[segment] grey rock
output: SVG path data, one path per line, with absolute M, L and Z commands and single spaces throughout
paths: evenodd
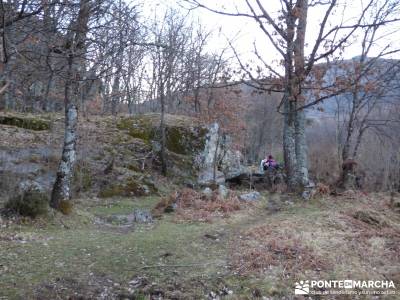
M 51 189 L 54 182 L 55 175 L 57 171 L 55 167 L 44 167 L 43 161 L 53 154 L 52 149 L 46 146 L 34 148 L 29 147 L 21 149 L 0 149 L 0 196 L 8 196 L 12 193 L 25 188 L 19 187 L 19 182 L 26 181 L 33 181 L 43 189 L 48 192 Z
M 222 199 L 226 199 L 227 198 L 229 194 L 229 190 L 227 189 L 225 185 L 219 185 L 218 189 L 218 193 L 219 195 Z
M 202 192 L 202 193 L 207 199 L 211 199 L 213 194 L 213 191 L 208 187 L 206 187 Z
M 305 188 L 310 189 L 316 188 L 314 187 L 316 186 L 315 183 L 313 181 L 309 180 L 308 184 L 305 186 Z
M 234 151 L 230 149 L 229 150 L 230 145 L 230 141 L 225 143 L 225 148 L 227 148 L 223 154 L 223 156 L 221 162 L 222 171 L 224 174 L 226 179 L 231 179 L 239 176 L 247 172 L 247 170 L 241 163 L 242 159 L 242 154 L 238 151 Z
M 312 191 L 310 190 L 304 190 L 301 195 L 301 198 L 306 201 L 310 200 L 312 196 Z
M 133 223 L 139 223 L 144 224 L 153 222 L 153 218 L 149 210 L 141 209 L 135 209 L 132 213 L 125 215 L 113 215 L 107 216 L 104 220 L 105 222 L 113 225 L 122 226 L 131 226 L 135 224 Z
M 45 191 L 44 187 L 39 183 L 37 181 L 29 180 L 24 180 L 18 184 L 18 190 L 21 194 L 22 193 L 29 191 L 35 191 L 39 192 L 44 193 Z
M 259 192 L 255 191 L 253 192 L 252 192 L 240 195 L 239 198 L 240 200 L 250 202 L 255 201 L 259 201 L 261 196 L 261 194 Z
M 198 179 L 198 184 L 202 185 L 203 186 L 207 186 L 213 184 L 214 184 L 214 173 L 212 168 L 209 168 L 199 172 Z M 216 171 L 216 175 L 215 182 L 217 184 L 221 184 L 225 183 L 225 178 L 223 173 L 219 171 Z
M 148 186 L 144 184 L 140 187 L 142 187 L 143 192 L 145 195 L 149 195 L 151 192 Z
M 204 150 L 194 159 L 199 170 L 198 184 L 203 185 L 212 183 L 212 172 L 214 164 L 216 161 L 221 168 L 216 184 L 224 183 L 225 180 L 235 178 L 247 172 L 246 168 L 242 165 L 243 157 L 240 151 L 233 150 L 233 144 L 231 139 L 229 136 L 220 134 L 219 126 L 216 122 L 208 126 L 208 132 L 206 136 Z
M 150 212 L 151 211 L 145 210 L 136 209 L 133 213 L 134 217 L 134 221 L 137 223 L 151 223 L 153 222 L 153 218 Z
M 203 153 L 201 154 L 202 158 L 202 167 L 207 168 L 209 168 L 213 166 L 214 161 L 215 157 L 215 153 L 217 153 L 217 157 L 218 155 L 219 149 L 216 148 L 219 146 L 220 141 L 218 140 L 220 139 L 219 134 L 219 127 L 218 123 L 214 123 L 208 126 L 208 132 L 206 136 L 206 141 Z

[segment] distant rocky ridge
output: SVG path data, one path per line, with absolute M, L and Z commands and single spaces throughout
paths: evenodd
M 370 57 L 365 60 L 370 62 L 376 76 L 385 76 L 387 79 L 386 85 L 387 89 L 383 95 L 379 95 L 382 104 L 390 104 L 399 95 L 400 81 L 400 60 L 396 59 L 374 58 Z M 307 117 L 317 120 L 328 118 L 333 118 L 338 110 L 343 110 L 348 109 L 349 95 L 345 93 L 329 98 L 308 109 L 307 110 Z M 360 59 L 360 57 L 354 57 L 350 59 L 331 63 L 329 66 L 323 79 L 324 85 L 328 86 L 334 84 L 336 77 L 345 76 L 347 72 L 352 72 L 354 66 Z M 327 64 L 320 64 L 315 67 L 327 68 Z M 311 103 L 314 99 L 311 94 L 307 100 Z M 369 75 L 367 80 L 374 80 L 373 76 Z M 366 77 L 363 81 L 367 81 Z

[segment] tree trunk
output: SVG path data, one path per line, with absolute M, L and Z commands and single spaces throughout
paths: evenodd
M 120 101 L 120 95 L 119 97 L 120 90 L 119 92 L 120 84 L 120 78 L 118 73 L 114 79 L 113 88 L 112 86 L 111 107 L 111 111 L 112 115 L 116 115 L 117 113 L 117 108 Z
M 294 42 L 294 63 L 295 69 L 293 90 L 297 105 L 295 117 L 295 136 L 297 167 L 296 174 L 298 186 L 302 189 L 309 184 L 308 169 L 306 130 L 306 124 L 305 111 L 297 108 L 304 106 L 305 100 L 302 89 L 305 76 L 305 61 L 304 52 L 308 10 L 308 4 L 306 0 L 298 0 L 296 4 L 296 8 L 298 11 L 298 24 L 296 30 L 296 38 Z
M 167 174 L 166 150 L 166 139 L 165 118 L 165 98 L 163 94 L 163 90 L 162 88 L 160 96 L 161 112 L 160 128 L 161 140 L 160 138 L 161 144 L 161 151 L 160 155 L 161 163 L 161 170 L 163 175 L 166 176 Z
M 64 100 L 65 104 L 65 126 L 64 143 L 61 160 L 59 164 L 57 175 L 51 197 L 50 206 L 66 214 L 70 213 L 72 208 L 71 195 L 71 184 L 76 157 L 77 130 L 78 116 L 77 104 L 79 100 L 79 90 L 80 84 L 79 79 L 83 78 L 84 66 L 85 43 L 86 37 L 88 30 L 88 25 L 90 10 L 90 0 L 80 0 L 80 7 L 77 20 L 71 26 L 66 45 L 68 45 L 65 52 L 68 56 L 68 67 L 66 77 Z
M 53 71 L 50 71 L 50 74 L 48 79 L 44 96 L 44 100 L 43 107 L 46 112 L 52 112 L 54 109 L 53 101 L 50 101 L 49 97 L 50 91 L 52 88 L 54 84 L 53 77 Z
M 297 190 L 297 178 L 296 173 L 297 165 L 296 152 L 295 129 L 295 123 L 294 119 L 295 117 L 295 113 L 291 107 L 293 103 L 289 101 L 289 97 L 285 97 L 284 102 L 284 119 L 283 140 L 284 160 L 285 164 L 285 168 L 289 190 Z
M 354 90 L 352 94 L 352 109 L 350 113 L 348 125 L 347 127 L 346 138 L 342 151 L 342 162 L 343 162 L 351 158 L 350 153 L 352 141 L 354 130 L 355 117 L 358 106 L 357 104 L 358 100 L 357 90 Z
M 297 171 L 297 182 L 301 188 L 302 187 L 309 185 L 308 163 L 307 150 L 307 145 L 305 127 L 306 119 L 304 109 L 296 112 L 295 131 L 296 147 Z
M 71 94 L 72 84 L 71 80 L 73 72 L 73 65 L 74 61 L 73 54 L 70 54 L 68 61 L 68 67 L 67 78 L 64 97 L 65 105 L 65 124 L 64 143 L 61 160 L 58 169 L 56 180 L 53 189 L 51 199 L 50 206 L 66 214 L 70 213 L 72 206 L 70 201 L 71 197 L 71 182 L 73 174 L 73 170 L 76 159 L 76 149 L 77 135 L 76 133 L 78 117 L 77 107 Z
M 55 183 L 53 188 L 50 206 L 65 214 L 69 214 L 72 208 L 71 197 L 71 184 L 76 157 L 76 149 L 77 135 L 76 131 L 78 118 L 77 106 L 73 103 L 68 103 L 65 114 L 65 128 L 64 145 L 61 160 L 59 166 Z

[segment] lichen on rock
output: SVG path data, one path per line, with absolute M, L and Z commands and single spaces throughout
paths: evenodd
M 4 116 L 0 116 L 0 124 L 3 125 L 15 126 L 18 127 L 37 131 L 48 130 L 50 129 L 50 123 L 49 121 L 37 118 L 33 118 L 21 116 L 6 115 Z
M 219 184 L 224 183 L 225 179 L 229 179 L 240 175 L 246 171 L 241 163 L 242 157 L 239 151 L 234 150 L 229 136 L 221 134 L 219 126 L 216 122 L 207 127 L 196 124 L 195 119 L 184 116 L 166 115 L 165 119 L 166 129 L 166 143 L 168 167 L 169 172 L 181 178 L 192 178 L 201 185 L 209 185 L 213 181 L 214 167 L 216 168 L 217 178 Z M 117 124 L 117 128 L 124 131 L 132 137 L 143 140 L 146 144 L 151 145 L 154 154 L 159 154 L 161 148 L 159 142 L 160 114 L 147 114 L 145 115 L 126 117 L 121 117 Z
M 145 196 L 157 192 L 157 189 L 153 183 L 149 180 L 145 178 L 135 177 L 137 176 L 132 176 L 119 183 L 111 182 L 102 187 L 97 195 L 101 198 L 119 197 L 140 196 Z
M 184 155 L 191 155 L 195 152 L 199 152 L 203 150 L 205 142 L 204 138 L 207 132 L 207 129 L 201 126 L 196 126 L 192 119 L 183 116 L 167 115 L 166 118 L 166 147 L 168 151 Z M 149 144 L 154 140 L 158 140 L 160 120 L 160 114 L 145 114 L 145 115 L 126 117 L 121 117 L 117 124 L 117 128 L 125 131 L 131 136 L 142 140 Z

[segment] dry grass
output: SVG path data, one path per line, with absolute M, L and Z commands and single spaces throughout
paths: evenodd
M 245 232 L 238 241 L 232 246 L 232 261 L 231 266 L 233 271 L 241 275 L 245 275 L 265 272 L 274 266 L 283 268 L 283 273 L 288 274 L 293 274 L 297 272 L 311 269 L 319 271 L 328 269 L 329 263 L 314 252 L 312 248 L 304 244 L 301 240 L 290 233 L 284 234 L 267 225 L 254 228 Z
M 319 195 L 323 196 L 325 195 L 329 195 L 331 192 L 331 190 L 329 186 L 322 183 L 317 183 L 316 188 L 316 194 Z
M 230 243 L 229 264 L 234 273 L 247 277 L 266 278 L 275 285 L 282 283 L 287 287 L 289 281 L 302 280 L 306 278 L 327 279 L 343 279 L 347 278 L 393 280 L 397 286 L 400 282 L 400 228 L 399 224 L 400 216 L 390 209 L 390 199 L 383 194 L 367 194 L 360 192 L 349 192 L 337 197 L 325 195 L 321 198 L 317 198 L 306 204 L 297 203 L 290 211 L 285 211 L 269 216 L 267 221 L 240 231 Z
M 225 199 L 221 198 L 215 191 L 210 200 L 204 195 L 192 189 L 185 188 L 183 189 L 172 193 L 167 197 L 162 199 L 156 206 L 153 211 L 153 215 L 160 216 L 173 205 L 176 206 L 176 215 L 175 217 L 176 221 L 190 221 L 211 222 L 214 218 L 219 217 L 226 218 L 232 213 L 241 209 L 246 205 L 241 203 L 235 195 L 230 195 Z

